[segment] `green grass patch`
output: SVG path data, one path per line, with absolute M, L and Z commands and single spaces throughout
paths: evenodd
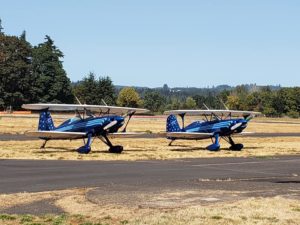
M 59 216 L 56 216 L 53 218 L 52 225 L 64 225 L 66 223 L 67 217 L 65 214 L 63 214 Z
M 20 220 L 21 223 L 24 224 L 29 222 L 33 222 L 34 218 L 32 215 L 22 215 L 21 219 Z
M 300 207 L 295 207 L 297 208 L 293 208 L 292 211 L 300 212 Z
M 0 220 L 5 221 L 9 221 L 16 220 L 16 217 L 12 215 L 4 214 L 0 214 Z
M 218 215 L 214 215 L 216 216 L 212 216 L 211 219 L 219 220 L 223 219 L 223 217 Z

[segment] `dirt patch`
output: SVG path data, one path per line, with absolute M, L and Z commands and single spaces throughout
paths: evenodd
M 64 211 L 58 207 L 54 205 L 54 199 L 50 199 L 50 200 L 45 199 L 43 200 L 35 201 L 28 204 L 21 204 L 13 206 L 13 207 L 0 210 L 0 214 L 27 214 L 36 215 L 55 214 L 60 214 L 64 213 Z

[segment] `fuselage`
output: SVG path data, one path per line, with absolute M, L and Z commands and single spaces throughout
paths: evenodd
M 248 121 L 245 119 L 240 119 L 217 120 L 209 121 L 196 121 L 185 127 L 182 131 L 189 132 L 210 133 L 217 133 L 221 136 L 226 136 L 230 135 L 234 133 L 241 133 L 247 126 Z
M 94 137 L 94 135 L 98 135 L 103 133 L 104 132 L 104 128 L 106 126 L 111 123 L 111 122 L 116 121 L 116 125 L 115 123 L 112 127 L 110 127 L 108 131 L 105 131 L 110 133 L 117 132 L 119 128 L 123 126 L 124 122 L 124 117 L 120 116 L 103 116 L 101 117 L 90 117 L 83 119 L 76 117 L 69 119 L 54 129 L 55 131 L 70 132 L 79 132 L 92 133 Z

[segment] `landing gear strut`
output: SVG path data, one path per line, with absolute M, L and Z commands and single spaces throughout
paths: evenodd
M 220 149 L 219 138 L 219 134 L 215 134 L 214 137 L 215 140 L 214 143 L 206 147 L 208 150 L 213 151 L 218 151 Z
M 244 147 L 243 144 L 236 144 L 230 136 L 229 135 L 228 139 L 226 138 L 222 138 L 229 143 L 231 145 L 229 149 L 233 151 L 241 151 L 243 148 Z
M 44 140 L 44 141 L 40 148 L 43 149 L 44 149 L 46 144 L 48 140 Z
M 109 146 L 109 152 L 112 153 L 116 153 L 120 154 L 123 150 L 123 146 L 117 145 L 113 146 L 111 142 L 106 135 L 104 135 L 100 137 L 100 140 L 105 143 L 105 144 Z
M 176 139 L 172 139 L 168 145 L 169 146 L 173 145 L 172 144 L 175 140 Z
M 93 133 L 89 133 L 88 135 L 88 139 L 84 146 L 81 147 L 77 149 L 77 152 L 81 154 L 88 154 L 91 150 L 92 134 Z

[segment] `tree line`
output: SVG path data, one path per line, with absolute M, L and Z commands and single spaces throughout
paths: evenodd
M 228 109 L 237 110 L 258 111 L 269 117 L 278 117 L 287 116 L 293 118 L 299 118 L 300 114 L 300 87 L 284 87 L 276 88 L 269 86 L 253 86 L 256 88 L 251 88 L 247 85 L 241 85 L 231 88 L 219 89 L 217 90 L 212 88 L 205 91 L 201 90 L 201 94 L 194 93 L 192 94 L 175 92 L 170 88 L 162 87 L 164 88 L 148 89 L 137 89 L 137 91 L 141 97 L 135 101 L 141 102 L 141 106 L 149 109 L 154 112 L 162 112 L 166 110 L 179 109 Z
M 240 110 L 248 110 L 259 111 L 268 116 L 276 117 L 285 116 L 296 118 L 300 117 L 300 87 L 295 87 L 291 88 L 276 86 L 270 86 L 242 85 L 235 87 L 224 85 L 208 88 L 169 88 L 167 84 L 160 88 L 122 87 L 114 85 L 110 77 L 99 77 L 93 73 L 88 73 L 82 80 L 72 83 L 68 77 L 66 72 L 63 68 L 63 52 L 56 46 L 50 36 L 45 35 L 45 41 L 35 46 L 31 45 L 26 39 L 26 31 L 19 36 L 13 36 L 5 34 L 0 28 L 0 110 L 4 110 L 11 106 L 14 110 L 20 109 L 22 104 L 39 102 L 43 103 L 70 103 L 103 104 L 136 107 L 144 107 L 149 109 L 155 113 L 160 113 L 166 110 L 177 109 L 202 109 L 206 108 L 217 109 L 222 109 L 226 108 Z

